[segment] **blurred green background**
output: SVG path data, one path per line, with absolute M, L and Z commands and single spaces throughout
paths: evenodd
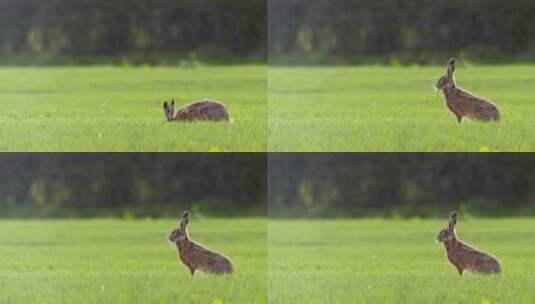
M 445 217 L 453 210 L 460 210 L 464 216 L 524 216 L 535 215 L 535 154 L 491 154 L 463 153 L 459 154 L 437 153 L 353 153 L 345 154 L 331 153 L 329 154 L 271 154 L 269 160 L 269 213 L 271 217 L 387 217 L 391 218 L 418 217 Z
M 181 64 L 201 62 L 224 63 L 264 62 L 267 31 L 267 13 L 265 0 L 234 1 L 230 0 L 189 0 L 171 1 L 165 0 L 143 1 L 115 0 L 52 0 L 48 1 L 28 0 L 2 0 L 0 4 L 0 64 L 11 65 L 116 64 L 126 65 L 137 64 Z
M 266 156 L 262 154 L 227 154 L 223 153 L 211 154 L 196 153 L 168 154 L 138 154 L 134 153 L 118 154 L 80 153 L 58 154 L 18 154 L 0 154 L 0 198 L 0 216 L 5 217 L 111 217 L 131 218 L 146 217 L 163 217 L 178 218 L 183 209 L 189 208 L 194 216 L 265 216 L 266 176 Z
M 311 64 L 384 63 L 393 64 L 416 63 L 444 63 L 444 57 L 448 58 L 454 55 L 470 61 L 488 63 L 522 61 L 535 62 L 535 2 L 530 0 L 474 0 L 470 1 L 456 0 L 445 1 L 417 0 L 406 1 L 402 0 L 271 0 L 269 4 L 269 61 L 274 64 Z

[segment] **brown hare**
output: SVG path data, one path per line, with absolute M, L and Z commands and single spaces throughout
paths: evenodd
M 216 274 L 227 274 L 233 272 L 233 265 L 230 259 L 219 253 L 205 247 L 191 240 L 188 231 L 186 227 L 189 221 L 189 215 L 188 211 L 184 211 L 181 220 L 179 228 L 172 231 L 168 238 L 172 242 L 176 245 L 178 258 L 189 268 L 192 276 L 194 275 L 197 270 L 207 273 Z
M 448 228 L 442 229 L 436 237 L 436 239 L 444 244 L 446 251 L 448 260 L 456 267 L 461 276 L 465 270 L 475 273 L 490 274 L 497 274 L 501 272 L 501 265 L 497 258 L 489 254 L 474 248 L 458 239 L 456 235 L 455 228 L 459 215 L 459 212 L 454 212 L 450 215 Z
M 500 121 L 500 111 L 492 102 L 484 98 L 472 94 L 456 86 L 456 85 L 453 75 L 455 71 L 455 58 L 450 58 L 447 70 L 447 74 L 442 76 L 436 84 L 436 88 L 443 92 L 447 107 L 455 114 L 459 123 L 461 123 L 463 117 L 466 117 L 475 121 Z
M 189 122 L 194 121 L 213 121 L 217 122 L 230 120 L 230 116 L 225 106 L 219 102 L 211 100 L 202 100 L 188 104 L 179 109 L 175 113 L 175 101 L 173 100 L 169 103 L 164 101 L 164 111 L 167 121 L 185 121 Z

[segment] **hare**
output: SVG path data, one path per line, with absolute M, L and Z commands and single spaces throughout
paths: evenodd
M 184 211 L 182 214 L 181 220 L 179 228 L 172 231 L 168 238 L 172 242 L 176 245 L 178 258 L 189 268 L 192 276 L 194 275 L 197 270 L 207 273 L 216 274 L 227 274 L 233 272 L 233 265 L 230 259 L 219 253 L 205 247 L 195 242 L 190 239 L 188 231 L 186 227 L 189 222 L 189 215 L 188 211 Z
M 222 103 L 210 100 L 202 100 L 188 104 L 179 109 L 175 113 L 175 102 L 173 99 L 169 104 L 166 100 L 164 103 L 164 113 L 168 122 L 175 121 L 213 121 L 217 122 L 222 121 L 229 121 L 230 117 L 228 111 Z
M 461 123 L 463 116 L 476 121 L 499 121 L 501 117 L 499 109 L 490 101 L 484 98 L 472 94 L 456 86 L 453 74 L 455 71 L 455 58 L 450 58 L 447 70 L 447 74 L 440 77 L 436 84 L 436 88 L 443 92 L 447 107 L 455 114 L 459 123 Z
M 461 276 L 465 270 L 476 273 L 489 274 L 496 274 L 501 273 L 501 265 L 497 258 L 489 254 L 474 248 L 458 239 L 456 235 L 455 228 L 459 215 L 459 213 L 455 211 L 450 215 L 448 228 L 441 230 L 436 237 L 438 241 L 443 242 L 446 250 L 448 260 L 456 267 Z

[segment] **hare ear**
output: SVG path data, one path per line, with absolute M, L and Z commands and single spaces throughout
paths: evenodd
M 166 100 L 163 105 L 163 108 L 167 110 L 169 106 L 168 102 Z
M 451 58 L 450 59 L 448 65 L 447 72 L 448 76 L 452 77 L 455 70 L 455 58 L 453 57 Z
M 459 214 L 459 212 L 455 211 L 450 214 L 449 222 L 449 226 L 448 227 L 450 231 L 454 231 L 453 230 L 458 220 Z
M 176 100 L 172 99 L 171 104 L 173 107 L 175 105 L 175 101 Z
M 188 211 L 184 211 L 182 214 L 181 218 L 180 227 L 181 229 L 185 229 L 189 222 L 189 213 Z

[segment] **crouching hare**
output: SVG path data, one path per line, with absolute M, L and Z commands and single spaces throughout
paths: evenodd
M 192 276 L 198 271 L 214 274 L 227 274 L 233 272 L 233 265 L 230 259 L 219 253 L 205 247 L 191 240 L 188 231 L 186 227 L 189 222 L 189 215 L 188 211 L 184 211 L 181 220 L 179 228 L 172 231 L 168 238 L 172 242 L 176 245 L 178 258 L 189 268 Z
M 187 122 L 196 121 L 212 121 L 216 122 L 225 121 L 230 121 L 230 116 L 228 111 L 222 103 L 211 100 L 204 100 L 191 103 L 184 106 L 176 111 L 175 110 L 175 101 L 173 100 L 169 103 L 165 100 L 163 107 L 167 121 L 183 121 Z
M 465 270 L 475 273 L 488 274 L 496 274 L 501 273 L 501 265 L 497 258 L 489 254 L 474 248 L 458 239 L 456 234 L 455 227 L 459 216 L 459 212 L 454 212 L 450 215 L 448 228 L 442 229 L 436 237 L 436 239 L 444 244 L 448 259 L 457 269 L 461 276 Z
M 501 116 L 498 108 L 490 101 L 484 98 L 472 94 L 458 87 L 455 82 L 453 75 L 455 71 L 455 58 L 450 58 L 447 69 L 447 73 L 440 78 L 436 84 L 436 88 L 443 92 L 446 104 L 450 111 L 454 113 L 459 123 L 461 123 L 463 116 L 475 121 L 499 121 Z

